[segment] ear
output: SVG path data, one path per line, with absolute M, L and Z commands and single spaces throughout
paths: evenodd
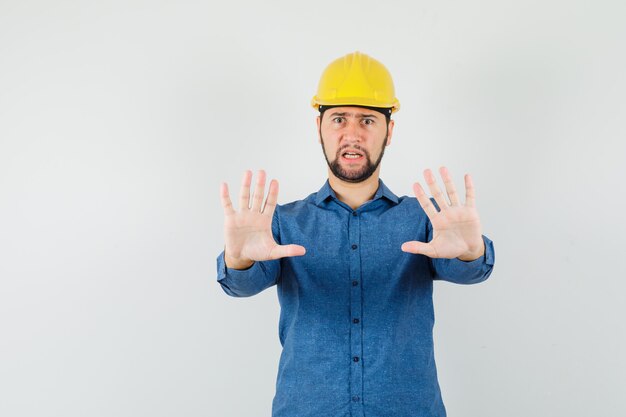
M 392 139 L 394 124 L 395 126 L 395 122 L 394 120 L 390 120 L 388 128 L 388 135 L 387 139 L 386 146 L 389 146 L 391 143 L 391 139 Z
M 318 134 L 318 143 L 322 144 L 321 143 L 321 117 L 318 115 L 316 118 L 316 122 Z

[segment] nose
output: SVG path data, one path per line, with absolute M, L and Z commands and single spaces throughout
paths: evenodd
M 344 128 L 342 134 L 343 132 L 342 138 L 344 141 L 351 142 L 361 142 L 361 136 L 359 128 L 359 124 L 358 121 L 351 120 L 346 123 Z

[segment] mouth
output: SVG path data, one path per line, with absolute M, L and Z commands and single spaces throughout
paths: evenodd
M 341 160 L 348 163 L 354 163 L 362 161 L 364 159 L 364 155 L 360 152 L 356 150 L 346 150 L 348 151 L 344 151 L 341 155 Z

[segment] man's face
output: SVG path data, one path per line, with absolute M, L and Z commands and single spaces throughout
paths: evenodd
M 393 129 L 394 121 L 390 121 L 388 126 L 385 117 L 382 113 L 361 107 L 334 107 L 325 111 L 323 116 L 317 118 L 317 122 L 320 139 L 326 160 L 332 173 L 341 180 L 354 183 L 362 182 L 369 178 L 378 168 L 383 156 L 385 147 L 390 144 Z

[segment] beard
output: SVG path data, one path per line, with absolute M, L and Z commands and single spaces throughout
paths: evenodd
M 330 161 L 326 152 L 324 144 L 324 140 L 320 131 L 320 140 L 321 138 L 323 152 L 328 165 L 332 173 L 341 180 L 352 183 L 358 183 L 367 180 L 377 169 L 382 159 L 386 145 L 388 133 L 385 137 L 379 156 L 373 164 L 369 152 L 357 145 L 350 146 L 350 145 L 345 146 L 337 150 L 334 161 Z M 363 153 L 365 160 L 365 165 L 357 170 L 347 170 L 342 167 L 340 162 L 343 151 L 348 148 L 353 148 L 358 150 Z

